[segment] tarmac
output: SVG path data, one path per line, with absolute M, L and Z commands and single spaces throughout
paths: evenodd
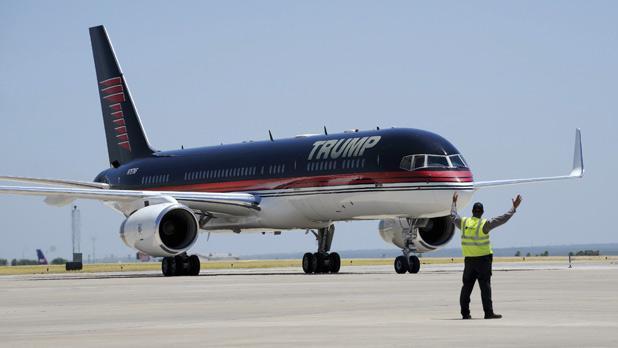
M 163 277 L 157 272 L 0 276 L 0 346 L 19 347 L 53 346 L 58 347 L 177 346 L 186 345 L 214 347 L 293 347 L 305 346 L 406 347 L 618 347 L 618 264 L 614 262 L 577 264 L 570 270 L 566 264 L 495 264 L 492 281 L 495 311 L 505 316 L 499 320 L 483 320 L 478 287 L 473 292 L 471 305 L 473 320 L 460 320 L 458 303 L 462 265 L 424 265 L 419 274 L 398 275 L 387 266 L 343 267 L 340 274 L 307 275 L 297 268 L 207 271 L 196 277 Z

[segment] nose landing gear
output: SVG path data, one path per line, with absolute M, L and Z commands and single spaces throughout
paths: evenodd
M 394 261 L 394 268 L 397 274 L 403 274 L 408 272 L 414 274 L 418 273 L 420 270 L 420 260 L 418 256 L 414 255 L 415 249 L 414 241 L 417 237 L 419 228 L 425 227 L 427 224 L 427 219 L 408 219 L 408 227 L 403 229 L 402 236 L 405 247 L 402 249 L 403 255 L 396 257 Z
M 317 229 L 319 233 L 315 234 L 318 241 L 318 251 L 315 253 L 305 253 L 302 260 L 302 267 L 304 272 L 308 274 L 315 273 L 338 273 L 341 265 L 341 260 L 339 254 L 335 252 L 329 253 L 334 233 L 334 225 L 330 225 L 329 227 Z
M 397 274 L 403 274 L 407 272 L 415 274 L 419 272 L 420 268 L 420 260 L 416 255 L 412 255 L 408 257 L 403 255 L 396 257 L 394 263 L 394 267 Z

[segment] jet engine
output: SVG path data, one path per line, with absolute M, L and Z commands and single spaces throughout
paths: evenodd
M 407 218 L 381 220 L 379 224 L 379 234 L 383 240 L 402 249 L 406 249 L 406 238 L 411 243 L 410 248 L 417 252 L 426 252 L 433 251 L 447 244 L 453 236 L 455 227 L 452 222 L 450 216 L 444 216 L 442 217 L 423 219 L 405 219 Z
M 198 222 L 192 211 L 187 207 L 183 205 L 175 203 L 166 203 L 147 206 L 136 211 L 123 222 L 120 228 L 120 237 L 126 245 L 149 255 L 157 257 L 178 255 L 186 251 L 196 242 L 198 234 Z

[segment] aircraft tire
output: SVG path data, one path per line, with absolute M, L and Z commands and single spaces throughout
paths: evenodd
M 394 266 L 396 273 L 401 274 L 405 274 L 408 270 L 408 260 L 406 260 L 406 257 L 402 256 L 397 256 L 394 261 Z
M 420 268 L 420 259 L 415 255 L 411 255 L 409 259 L 410 262 L 409 263 L 410 269 L 408 270 L 410 273 L 415 274 L 419 272 Z
M 302 260 L 302 266 L 304 273 L 309 274 L 313 273 L 313 269 L 314 255 L 311 253 L 305 253 Z
M 320 253 L 314 253 L 312 256 L 311 269 L 312 273 L 319 274 L 317 273 L 322 273 L 323 265 L 323 258 Z
M 334 252 L 328 255 L 329 261 L 329 269 L 330 273 L 338 273 L 340 269 L 341 263 L 340 255 L 338 253 Z
M 174 257 L 176 267 L 174 276 L 182 276 L 189 275 L 190 273 L 188 258 L 189 257 L 185 254 L 181 254 Z
M 162 271 L 163 275 L 167 277 L 174 276 L 176 275 L 176 265 L 175 258 L 173 257 L 164 257 L 162 261 Z
M 196 255 L 192 255 L 188 257 L 189 267 L 189 275 L 194 276 L 195 276 L 199 275 L 200 271 L 201 263 L 199 257 Z

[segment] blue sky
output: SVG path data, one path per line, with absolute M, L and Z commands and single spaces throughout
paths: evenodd
M 0 116 L 3 120 L 0 150 L 1 174 L 91 180 L 108 163 L 87 27 L 106 25 L 151 142 L 157 148 L 166 149 L 265 139 L 269 128 L 277 138 L 319 131 L 325 124 L 332 133 L 352 128 L 411 127 L 438 132 L 456 145 L 471 165 L 476 179 L 483 180 L 566 174 L 571 165 L 574 128 L 582 127 L 586 170 L 585 180 L 483 190 L 474 198 L 484 202 L 488 216 L 508 210 L 511 197 L 520 192 L 525 199 L 516 217 L 492 236 L 495 247 L 618 241 L 612 218 L 617 191 L 611 184 L 617 165 L 618 3 L 611 1 L 519 1 L 515 2 L 459 1 L 416 2 L 412 1 L 197 1 L 193 2 L 143 1 L 5 1 L 0 2 Z M 70 208 L 47 207 L 40 198 L 1 196 L 0 257 L 34 257 L 34 248 L 58 248 L 51 256 L 70 254 Z M 228 252 L 243 254 L 314 250 L 315 240 L 299 231 L 278 236 L 230 235 L 200 238 L 195 249 L 200 252 Z M 91 253 L 90 236 L 97 237 L 97 256 L 133 254 L 117 237 L 122 216 L 95 202 L 81 202 L 83 252 Z M 333 248 L 338 250 L 388 247 L 377 234 L 377 222 L 338 223 Z M 449 245 L 457 247 L 457 237 Z

